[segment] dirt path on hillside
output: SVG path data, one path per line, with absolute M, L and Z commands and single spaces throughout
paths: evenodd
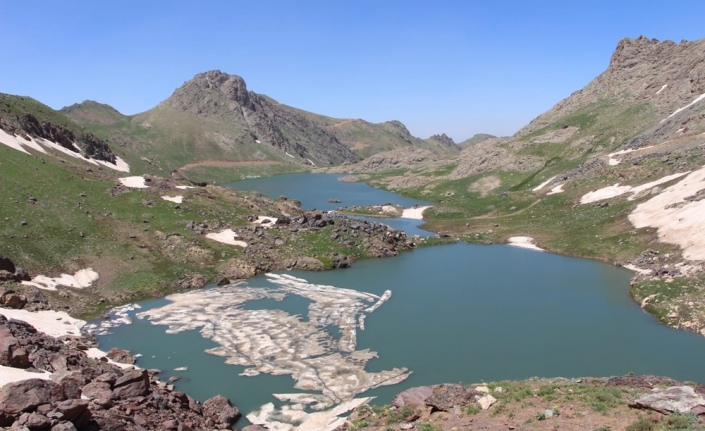
M 212 159 L 208 160 L 203 160 L 186 164 L 179 167 L 175 170 L 187 170 L 192 168 L 204 166 L 213 167 L 229 168 L 232 167 L 253 166 L 274 164 L 275 165 L 282 164 L 282 162 L 269 160 L 250 159 L 236 160 L 221 160 Z
M 493 215 L 496 211 L 496 210 L 486 214 L 478 216 L 472 217 L 470 219 L 492 219 L 510 217 L 515 216 L 521 214 L 530 209 L 541 201 L 541 199 L 538 199 L 528 206 L 527 207 L 509 214 L 499 215 Z

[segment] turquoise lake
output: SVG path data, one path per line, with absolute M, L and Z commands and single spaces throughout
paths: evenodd
M 449 382 L 467 383 L 539 376 L 550 377 L 611 376 L 629 373 L 666 375 L 681 380 L 705 381 L 705 340 L 701 336 L 667 328 L 642 311 L 629 295 L 630 271 L 594 261 L 572 258 L 502 245 L 481 246 L 462 243 L 414 250 L 394 258 L 357 261 L 352 268 L 318 273 L 291 271 L 285 273 L 315 283 L 380 295 L 391 289 L 392 297 L 367 316 L 364 330 L 357 330 L 357 349 L 372 349 L 380 356 L 367 362 L 366 371 L 375 372 L 404 366 L 413 374 L 398 385 L 379 387 L 363 394 L 377 396 L 376 404 L 389 403 L 394 394 L 413 386 Z M 97 337 L 103 350 L 118 346 L 140 355 L 138 366 L 163 370 L 163 380 L 174 375 L 182 377 L 174 386 L 202 401 L 220 392 L 246 413 L 274 400 L 271 394 L 297 392 L 292 377 L 261 374 L 254 377 L 239 376 L 245 367 L 224 364 L 224 358 L 203 352 L 217 344 L 202 337 L 197 330 L 166 335 L 166 327 L 133 317 L 137 313 L 164 306 L 169 300 L 157 299 L 140 302 L 140 309 L 129 312 L 134 323 L 113 328 L 111 334 Z M 381 204 L 388 202 L 406 205 L 425 204 L 357 183 L 339 183 L 334 175 L 296 174 L 234 183 L 233 187 L 259 191 L 274 198 L 283 195 L 300 200 L 304 208 L 332 209 L 338 206 Z M 242 309 L 278 309 L 306 320 L 310 300 L 291 294 L 281 301 L 266 299 L 248 302 Z M 272 282 L 262 275 L 246 281 L 249 287 L 273 288 Z M 417 229 L 418 221 L 396 220 L 410 230 Z M 341 199 L 342 204 L 328 204 L 327 198 Z M 179 367 L 188 367 L 187 371 L 173 371 Z

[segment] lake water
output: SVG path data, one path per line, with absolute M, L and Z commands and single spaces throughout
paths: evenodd
M 682 380 L 705 381 L 705 342 L 701 336 L 664 327 L 629 298 L 630 271 L 601 263 L 501 245 L 482 246 L 463 243 L 415 250 L 394 258 L 359 261 L 352 268 L 318 273 L 295 271 L 285 272 L 314 285 L 327 285 L 379 295 L 391 289 L 392 297 L 373 312 L 366 313 L 365 330 L 357 330 L 357 350 L 373 349 L 380 357 L 369 360 L 364 369 L 371 373 L 405 367 L 413 374 L 395 386 L 383 386 L 364 393 L 378 397 L 377 404 L 389 403 L 393 395 L 408 387 L 445 382 L 467 383 L 538 376 L 552 377 L 609 376 L 629 373 L 665 375 Z M 140 302 L 141 309 L 129 312 L 134 323 L 114 328 L 111 334 L 98 337 L 102 348 L 121 347 L 143 355 L 137 365 L 164 370 L 164 379 L 175 374 L 182 377 L 175 386 L 202 401 L 218 393 L 228 396 L 245 414 L 269 402 L 281 405 L 271 394 L 303 392 L 293 388 L 295 381 L 288 375 L 238 376 L 246 367 L 226 364 L 224 358 L 203 352 L 218 345 L 202 337 L 197 329 L 166 335 L 166 326 L 135 318 L 136 313 L 159 309 L 170 302 L 164 298 Z M 319 174 L 297 174 L 236 183 L 235 187 L 258 191 L 276 197 L 283 194 L 302 201 L 304 207 L 326 208 L 329 197 L 341 199 L 344 205 L 365 205 L 392 202 L 409 206 L 420 203 L 359 184 L 336 182 L 335 176 Z M 260 298 L 235 307 L 240 314 L 275 309 L 298 316 L 305 325 L 312 300 L 288 293 L 284 299 Z M 272 278 L 258 276 L 232 291 L 235 295 L 239 289 L 278 289 Z M 173 371 L 178 367 L 188 367 L 187 371 Z

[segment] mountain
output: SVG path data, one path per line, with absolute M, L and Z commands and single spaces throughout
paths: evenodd
M 361 120 L 348 120 L 331 118 L 284 105 L 271 98 L 248 90 L 245 81 L 240 77 L 215 70 L 197 75 L 177 89 L 170 97 L 149 111 L 132 116 L 123 115 L 107 105 L 89 101 L 63 108 L 61 112 L 95 134 L 133 150 L 159 166 L 164 171 L 174 170 L 194 163 L 250 161 L 283 165 L 282 170 L 295 170 L 305 166 L 329 166 L 359 161 L 362 157 L 385 150 L 407 146 L 416 146 L 446 153 L 455 151 L 443 143 L 427 142 L 412 136 L 403 124 L 396 121 L 374 124 Z
M 493 135 L 481 133 L 482 134 L 476 134 L 470 138 L 458 144 L 459 147 L 463 148 L 463 149 L 476 144 L 484 141 L 491 138 L 495 138 L 495 136 Z

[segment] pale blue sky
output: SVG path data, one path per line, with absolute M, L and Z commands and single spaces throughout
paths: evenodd
M 590 81 L 606 68 L 619 39 L 643 35 L 661 40 L 692 40 L 705 37 L 705 1 L 674 0 L 668 1 L 452 1 L 340 0 L 224 1 L 72 0 L 66 1 L 0 0 L 0 92 L 32 96 L 56 109 L 87 99 L 108 103 L 127 115 L 149 110 L 198 72 L 217 69 L 244 77 L 250 89 L 292 106 L 335 117 L 365 119 L 374 123 L 394 119 L 404 122 L 413 134 L 423 138 L 443 131 L 459 142 L 481 132 L 507 136 Z

